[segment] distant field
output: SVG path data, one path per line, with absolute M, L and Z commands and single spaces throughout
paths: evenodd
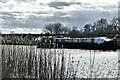
M 93 69 L 93 73 L 92 73 L 93 75 L 91 76 L 96 77 L 102 78 L 103 77 L 108 77 L 112 78 L 113 77 L 117 77 L 118 71 L 118 63 L 117 65 L 118 57 L 118 52 L 109 51 L 111 52 L 106 51 L 102 52 L 104 51 L 95 51 L 91 50 L 93 51 L 85 50 L 68 50 L 65 52 L 70 53 L 71 53 L 72 58 L 73 56 L 74 61 L 79 60 L 80 62 L 79 68 L 78 69 L 77 76 L 84 77 L 88 77 L 89 73 L 90 74 L 89 70 L 90 72 L 89 66 L 90 68 L 90 55 L 91 57 L 91 61 L 94 61 Z M 93 62 L 91 62 L 91 66 L 93 63 Z

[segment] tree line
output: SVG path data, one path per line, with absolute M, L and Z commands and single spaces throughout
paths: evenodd
M 45 34 L 56 35 L 62 35 L 62 34 L 72 37 L 98 37 L 102 36 L 109 37 L 113 37 L 117 34 L 120 35 L 120 17 L 113 17 L 113 19 L 109 21 L 107 19 L 103 19 L 103 18 L 93 23 L 89 23 L 84 25 L 82 29 L 77 29 L 79 28 L 75 26 L 71 28 L 67 27 L 62 24 L 58 22 L 58 23 L 49 24 L 45 26 L 43 30 L 45 33 Z
M 70 26 L 65 26 L 61 23 L 58 22 L 58 23 L 49 24 L 45 26 L 43 30 L 46 33 L 44 34 L 45 33 L 37 34 L 2 34 L 2 38 L 0 38 L 0 45 L 1 43 L 4 44 L 20 44 L 33 45 L 38 44 L 35 41 L 36 38 L 42 36 L 59 36 L 74 37 L 105 37 L 114 38 L 117 34 L 119 38 L 118 41 L 120 45 L 120 17 L 116 18 L 115 16 L 111 21 L 106 20 L 108 19 L 103 19 L 103 18 L 93 23 L 91 23 L 85 24 L 80 30 L 78 27 L 74 26 L 71 28 L 68 27 Z

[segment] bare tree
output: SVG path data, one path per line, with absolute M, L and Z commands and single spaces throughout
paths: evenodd
M 113 29 L 113 30 L 116 34 L 119 30 L 120 28 L 119 26 L 120 18 L 118 18 L 114 17 L 111 21 L 111 25 Z
M 44 31 L 45 33 L 54 34 L 63 34 L 68 32 L 68 28 L 67 27 L 63 27 L 65 26 L 60 23 L 55 23 L 53 24 L 49 24 L 45 26 L 45 30 Z
M 46 25 L 45 28 L 44 32 L 46 33 L 53 34 L 53 28 L 52 24 L 48 24 L 50 25 Z

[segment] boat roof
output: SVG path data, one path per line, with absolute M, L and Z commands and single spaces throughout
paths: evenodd
M 106 41 L 111 41 L 112 39 L 105 37 L 97 37 L 94 39 L 104 39 Z
M 46 37 L 48 38 L 61 39 L 96 39 L 94 40 L 103 39 L 105 41 L 111 41 L 112 39 L 105 37 L 97 37 L 85 38 L 77 38 L 65 37 L 56 37 L 48 36 L 50 37 Z M 41 37 L 37 37 L 36 39 L 38 40 L 42 40 L 40 39 L 45 38 L 45 36 Z
M 89 38 L 72 38 L 68 37 L 65 37 L 61 38 L 54 38 L 57 39 L 96 39 L 94 40 L 103 39 L 105 41 L 111 41 L 112 39 L 105 37 L 97 37 L 91 38 L 93 37 Z

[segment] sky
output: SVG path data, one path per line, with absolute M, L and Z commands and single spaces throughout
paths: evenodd
M 0 26 L 1 24 L 0 31 L 3 33 L 10 33 L 10 31 L 14 31 L 14 33 L 33 33 L 35 34 L 43 32 L 43 30 L 45 26 L 46 25 L 58 22 L 62 23 L 63 25 L 68 27 L 70 28 L 74 26 L 76 26 L 80 29 L 81 28 L 86 24 L 88 23 L 92 23 L 103 18 L 108 20 L 112 20 L 113 17 L 118 17 L 118 4 L 119 0 L 0 0 Z

